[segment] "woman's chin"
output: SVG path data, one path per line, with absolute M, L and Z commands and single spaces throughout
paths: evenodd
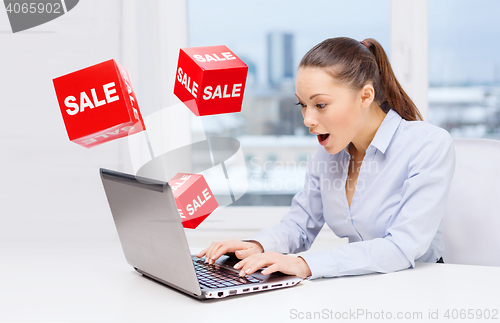
M 343 148 L 344 150 L 344 148 L 333 146 L 324 146 L 325 149 L 328 153 L 333 155 L 339 153 Z

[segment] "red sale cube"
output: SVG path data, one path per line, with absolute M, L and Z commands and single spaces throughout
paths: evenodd
M 229 113 L 240 112 L 242 104 L 248 69 L 247 65 L 225 46 L 212 46 L 208 47 L 201 47 L 185 48 L 180 50 L 174 89 L 174 93 L 195 115 L 199 116 Z
M 145 130 L 145 126 L 139 109 L 137 100 L 128 71 L 112 59 L 54 79 L 53 82 L 58 102 L 70 141 L 74 142 L 84 147 L 89 148 L 122 137 Z
M 172 189 L 176 202 L 176 203 L 184 228 L 194 229 L 214 211 L 219 206 L 203 175 L 194 174 L 179 173 L 168 182 Z

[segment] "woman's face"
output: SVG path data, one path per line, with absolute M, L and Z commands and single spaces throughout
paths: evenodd
M 353 140 L 363 127 L 365 120 L 365 114 L 362 108 L 363 103 L 361 91 L 357 92 L 335 81 L 332 76 L 320 68 L 300 67 L 296 79 L 296 95 L 301 106 L 304 123 L 309 129 L 310 133 L 316 134 L 321 145 L 325 147 L 326 151 L 331 154 L 336 154 L 346 147 Z

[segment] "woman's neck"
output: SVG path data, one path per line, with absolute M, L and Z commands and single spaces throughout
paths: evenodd
M 355 158 L 360 158 L 364 157 L 365 153 L 384 119 L 386 114 L 379 106 L 375 101 L 370 105 L 367 118 L 365 124 L 362 129 L 352 141 L 349 147 L 349 153 Z

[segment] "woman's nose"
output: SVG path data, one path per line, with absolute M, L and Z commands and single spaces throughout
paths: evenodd
M 305 108 L 303 113 L 304 123 L 305 126 L 311 128 L 315 127 L 318 123 L 315 116 L 314 111 L 311 109 Z

